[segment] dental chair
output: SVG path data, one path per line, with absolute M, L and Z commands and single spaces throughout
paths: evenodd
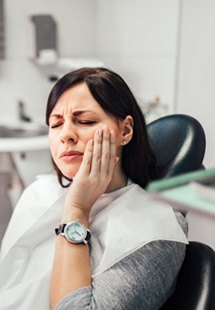
M 174 114 L 163 117 L 152 122 L 147 125 L 148 132 L 151 146 L 157 159 L 155 179 L 160 179 L 167 178 L 195 170 L 204 169 L 202 162 L 204 157 L 206 143 L 204 130 L 199 122 L 194 118 L 188 115 L 180 114 Z M 161 310 L 210 310 L 215 309 L 215 251 L 207 245 L 199 242 L 191 241 L 187 247 L 184 261 L 177 280 L 175 292 L 162 307 Z

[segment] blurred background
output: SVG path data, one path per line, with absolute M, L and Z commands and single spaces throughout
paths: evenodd
M 215 167 L 214 113 L 215 53 L 215 2 L 211 0 L 63 0 L 0 0 L 0 127 L 2 134 L 0 141 L 0 241 L 3 235 L 16 203 L 23 189 L 31 183 L 38 174 L 50 173 L 52 169 L 48 147 L 44 118 L 47 97 L 55 81 L 65 73 L 80 67 L 102 65 L 112 69 L 124 77 L 138 100 L 148 122 L 167 114 L 176 113 L 190 114 L 199 120 L 205 130 L 207 142 L 207 146 L 204 164 L 206 168 Z M 190 213 L 188 217 L 190 225 L 189 239 L 205 242 L 215 248 L 215 223 L 213 219 Z M 21 130 L 16 138 L 11 135 L 16 127 Z M 29 129 L 27 135 L 25 129 Z

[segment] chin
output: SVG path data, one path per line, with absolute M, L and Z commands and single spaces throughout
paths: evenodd
M 66 178 L 71 179 L 76 175 L 80 167 L 80 165 L 70 165 L 70 167 L 68 166 L 64 167 L 66 166 L 62 166 L 60 167 L 58 166 L 61 172 Z
M 70 172 L 61 170 L 61 173 L 68 179 L 73 179 L 75 176 L 78 170 L 74 171 L 68 171 Z

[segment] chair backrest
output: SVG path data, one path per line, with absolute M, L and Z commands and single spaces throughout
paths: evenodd
M 172 114 L 158 119 L 148 124 L 147 127 L 151 146 L 157 159 L 157 166 L 154 179 L 167 178 L 176 175 L 200 169 L 201 168 L 205 152 L 205 133 L 200 123 L 194 118 L 188 115 L 180 114 Z
M 210 310 L 215 309 L 215 254 L 214 250 L 207 245 L 199 242 L 191 241 L 187 247 L 185 258 L 181 269 L 178 276 L 176 287 L 174 294 L 172 295 L 161 309 L 162 310 Z

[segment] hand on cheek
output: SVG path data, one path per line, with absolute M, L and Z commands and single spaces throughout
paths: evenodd
M 91 209 L 93 205 L 100 195 L 105 192 L 112 178 L 115 165 L 118 160 L 116 156 L 116 141 L 115 132 L 106 128 L 101 128 L 96 131 L 94 135 L 94 139 L 89 140 L 86 146 L 82 162 L 78 171 L 73 180 L 66 198 L 66 208 L 71 210 L 75 208 L 80 210 L 88 216 Z

